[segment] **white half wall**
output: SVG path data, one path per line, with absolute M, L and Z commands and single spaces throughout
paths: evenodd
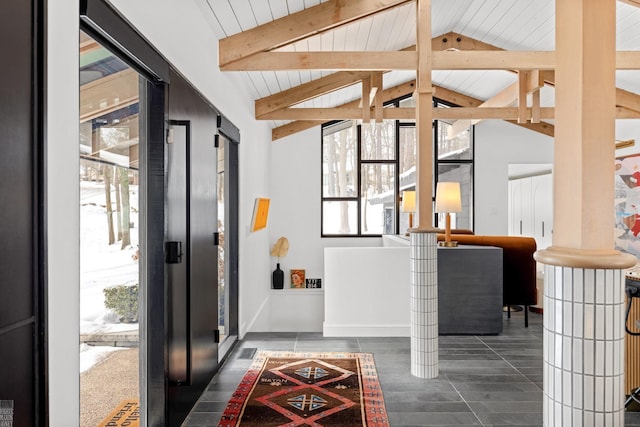
M 330 337 L 345 337 L 358 336 L 381 337 L 387 336 L 409 337 L 411 328 L 410 319 L 410 246 L 404 245 L 370 248 L 325 248 L 325 274 L 326 280 L 323 334 Z

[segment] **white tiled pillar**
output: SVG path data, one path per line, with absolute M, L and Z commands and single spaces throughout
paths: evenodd
M 544 425 L 548 427 L 614 427 L 624 427 L 624 368 L 625 332 L 624 269 L 634 264 L 635 258 L 628 255 L 589 257 L 562 254 L 550 248 L 536 253 L 535 259 L 545 264 L 543 352 L 543 381 L 544 385 L 543 408 Z
M 438 376 L 438 283 L 437 244 L 436 233 L 432 231 L 424 231 L 415 228 L 410 234 L 411 312 L 411 373 L 415 376 L 422 378 L 434 378 Z

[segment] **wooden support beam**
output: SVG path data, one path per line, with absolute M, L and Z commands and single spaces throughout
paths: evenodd
M 533 92 L 532 91 L 532 96 L 531 119 L 531 123 L 539 123 L 541 118 L 540 92 L 541 91 L 537 90 Z
M 339 89 L 358 83 L 365 77 L 371 74 L 367 71 L 340 71 L 286 90 L 255 101 L 255 114 L 256 118 L 260 118 L 266 113 L 291 106 Z
M 262 52 L 232 63 L 219 65 L 222 71 L 267 71 L 290 70 L 320 70 L 385 71 L 390 69 L 407 70 L 416 70 L 416 53 L 403 51 L 365 52 L 347 52 L 343 51 L 329 52 L 323 51 L 321 52 Z
M 616 107 L 616 119 L 636 119 L 640 118 L 640 112 L 623 107 Z
M 615 139 L 615 69 L 621 53 L 616 56 L 616 4 L 609 1 L 575 0 L 577 1 L 556 1 L 556 48 L 557 52 L 556 83 L 556 134 L 554 146 L 554 163 L 563 167 L 554 168 L 554 198 L 553 202 L 554 224 L 552 246 L 560 248 L 586 250 L 602 255 L 613 251 L 614 216 L 610 214 L 614 199 L 614 187 L 610 184 L 614 169 L 615 152 L 612 146 Z
M 519 88 L 519 82 L 515 82 L 507 87 L 491 98 L 477 106 L 480 108 L 487 108 L 504 107 L 513 105 L 518 98 Z M 471 124 L 472 125 L 479 123 L 479 120 L 468 122 L 454 122 L 449 130 L 451 138 L 461 132 L 467 130 Z
M 273 141 L 313 127 L 323 123 L 323 120 L 306 120 L 302 121 L 297 121 L 272 129 L 272 139 Z M 410 81 L 384 90 L 382 91 L 382 101 L 383 103 L 406 95 L 415 92 L 415 81 Z M 341 107 L 358 107 L 361 100 L 356 100 L 342 105 Z
M 624 107 L 631 110 L 640 112 L 640 95 L 618 88 L 616 90 L 616 106 Z
M 219 41 L 219 63 L 221 68 L 234 61 L 248 57 L 256 53 L 265 51 L 285 45 L 390 8 L 398 6 L 410 0 L 330 0 L 315 6 L 303 10 L 225 38 Z
M 290 70 L 360 70 L 383 71 L 391 69 L 398 70 L 417 70 L 417 53 L 408 51 L 378 51 L 356 52 L 337 51 L 335 52 L 261 52 L 250 57 L 225 65 L 221 64 L 220 69 L 224 71 L 267 71 Z M 555 65 L 555 51 L 438 51 L 432 53 L 432 60 L 433 70 L 474 70 L 553 69 Z M 624 64 L 628 66 L 633 65 L 636 58 L 640 69 L 640 52 L 636 55 L 627 55 Z
M 431 0 L 417 0 L 416 44 L 417 63 L 416 74 L 416 90 L 414 94 L 416 109 L 414 117 L 416 122 L 416 180 L 415 184 L 416 196 L 416 218 L 417 226 L 422 229 L 432 229 L 433 213 L 433 184 L 434 180 L 433 159 L 433 130 L 432 126 L 433 118 L 433 98 L 434 90 L 432 80 L 433 58 L 435 53 L 432 49 L 431 18 Z
M 383 104 L 381 96 L 375 96 L 383 91 L 383 81 L 381 72 L 375 72 L 371 74 L 371 88 L 373 103 L 375 114 L 375 121 L 379 123 L 383 121 Z
M 311 120 L 309 121 L 297 121 L 273 128 L 272 131 L 272 141 L 274 141 L 320 125 L 325 122 L 321 120 Z
M 263 118 L 265 113 L 297 104 L 316 97 L 361 81 L 363 77 L 370 75 L 368 71 L 340 71 L 321 78 L 256 101 L 256 118 Z M 469 49 L 502 50 L 496 47 L 456 33 L 448 33 L 443 35 L 432 38 L 432 49 Z M 619 107 L 617 113 L 617 118 L 637 118 L 635 111 L 640 111 L 640 95 L 635 94 L 618 88 L 616 94 L 616 103 Z M 483 105 L 482 101 L 442 87 L 437 87 L 436 97 L 457 105 L 470 107 Z M 304 120 L 306 121 L 287 124 L 273 129 L 272 134 L 274 140 L 317 125 L 320 121 Z M 487 101 L 486 106 L 503 106 L 510 105 L 509 101 L 514 102 L 517 96 L 517 87 L 508 87 L 495 97 Z M 553 137 L 553 125 L 546 123 L 540 123 L 538 127 L 523 123 L 521 126 Z M 550 85 L 555 85 L 555 72 L 551 70 L 544 70 L 539 72 L 538 86 L 542 86 L 540 81 Z M 534 89 L 536 81 L 534 77 L 528 84 L 529 89 Z M 409 51 L 414 51 L 416 46 L 410 46 L 402 50 Z M 457 126 L 464 129 L 468 128 L 468 123 Z M 535 107 L 532 111 L 532 120 L 535 120 Z
M 267 119 L 278 120 L 309 120 L 309 119 L 326 121 L 335 120 L 361 119 L 367 109 L 359 106 L 349 107 L 315 108 L 288 108 L 269 113 Z M 466 107 L 452 107 L 448 108 L 432 108 L 433 120 L 466 120 L 487 119 L 518 120 L 520 113 L 520 107 L 503 107 L 499 108 L 493 107 L 486 108 Z M 383 119 L 390 119 L 411 120 L 416 118 L 415 108 L 407 107 L 403 108 L 383 108 Z M 544 119 L 554 119 L 554 107 L 540 108 L 540 117 Z M 532 116 L 532 108 L 526 107 L 524 112 L 527 117 Z
M 272 140 L 274 141 L 296 133 L 320 125 L 328 120 L 298 120 L 272 129 Z M 436 96 L 444 101 L 463 106 L 468 108 L 477 107 L 482 104 L 481 100 L 462 94 L 440 86 L 434 86 Z M 412 93 L 415 89 L 415 82 L 412 81 L 383 91 L 383 102 L 384 102 Z M 511 123 L 548 136 L 554 137 L 554 128 L 553 124 L 544 122 L 536 123 L 527 123 L 519 124 L 514 120 L 505 120 Z M 618 108 L 618 118 L 640 118 L 640 113 L 635 112 L 622 108 Z M 353 101 L 335 108 L 360 108 L 359 101 Z
M 434 37 L 432 41 L 432 51 L 439 51 L 449 50 L 468 51 L 479 50 L 482 51 L 489 51 L 493 50 L 500 51 L 505 50 L 498 47 L 455 32 L 450 32 L 440 36 Z
M 415 52 L 397 51 L 384 51 L 350 52 L 346 51 L 324 52 L 262 52 L 220 67 L 221 71 L 267 71 L 290 70 L 360 70 L 383 71 L 391 69 L 398 70 L 415 70 L 417 65 L 417 57 Z M 556 60 L 554 51 L 433 51 L 432 56 L 432 70 L 535 70 L 551 70 L 555 68 Z M 619 51 L 616 56 L 616 67 L 620 70 L 640 70 L 640 51 Z
M 527 87 L 528 71 L 520 70 L 518 74 L 518 98 L 517 96 L 519 113 L 517 119 L 518 123 L 527 123 L 527 94 L 528 96 Z
M 534 131 L 541 134 L 549 136 L 553 138 L 555 136 L 555 132 L 554 125 L 546 122 L 534 123 L 518 123 L 514 120 L 506 120 L 506 122 Z
M 640 7 L 640 1 L 638 0 L 618 0 L 620 1 L 627 4 L 638 7 Z
M 362 98 L 360 104 L 362 111 L 360 116 L 365 123 L 369 122 L 371 118 L 370 113 L 370 109 L 371 101 L 370 97 L 371 87 L 371 80 L 369 76 L 362 79 Z M 282 109 L 278 111 L 283 111 Z

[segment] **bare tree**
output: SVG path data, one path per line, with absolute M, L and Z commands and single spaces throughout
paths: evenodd
M 106 210 L 108 233 L 108 245 L 114 244 L 115 240 L 113 222 L 113 214 L 111 200 L 111 183 L 113 166 L 109 165 L 103 165 L 104 186 L 105 190 L 105 196 Z
M 120 173 L 116 173 L 114 177 L 114 181 L 116 200 L 117 236 L 117 240 L 122 240 L 122 214 L 120 188 Z
M 119 168 L 120 172 L 120 190 L 121 196 L 122 230 L 122 243 L 121 248 L 124 249 L 131 245 L 130 230 L 130 213 L 129 190 L 129 185 L 128 168 Z
M 334 134 L 337 139 L 333 139 L 337 143 L 339 152 L 338 159 L 338 181 L 340 196 L 348 197 L 348 192 L 347 188 L 348 182 L 347 175 L 348 141 L 347 132 L 339 132 Z M 348 234 L 350 231 L 348 213 L 348 202 L 340 202 L 340 234 Z

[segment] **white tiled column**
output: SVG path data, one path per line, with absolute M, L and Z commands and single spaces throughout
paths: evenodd
M 558 255 L 556 251 L 547 249 L 536 253 L 535 259 L 545 263 L 544 318 L 543 343 L 543 381 L 544 385 L 543 408 L 544 425 L 548 427 L 590 427 L 624 427 L 624 357 L 625 335 L 624 324 L 625 310 L 623 269 L 633 265 L 635 258 L 627 255 L 605 256 L 595 259 L 585 257 Z
M 411 373 L 415 376 L 422 378 L 434 378 L 438 376 L 438 288 L 437 241 L 435 232 L 416 229 L 410 232 L 411 309 Z

